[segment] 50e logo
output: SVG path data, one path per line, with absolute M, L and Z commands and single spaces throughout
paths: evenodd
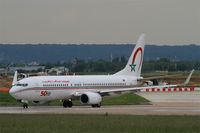
M 46 91 L 40 91 L 40 96 L 50 96 L 51 94 L 51 92 L 44 90 Z

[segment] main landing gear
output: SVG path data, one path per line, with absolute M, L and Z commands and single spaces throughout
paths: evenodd
M 70 99 L 66 100 L 64 100 L 63 103 L 63 107 L 65 108 L 69 107 L 70 109 L 73 105 L 72 100 Z

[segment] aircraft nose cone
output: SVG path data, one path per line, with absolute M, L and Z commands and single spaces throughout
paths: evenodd
M 16 89 L 12 88 L 9 90 L 9 93 L 12 97 L 15 92 L 15 90 Z
M 12 87 L 9 91 L 9 94 L 16 99 L 20 99 L 20 95 L 19 92 L 18 94 L 19 88 Z

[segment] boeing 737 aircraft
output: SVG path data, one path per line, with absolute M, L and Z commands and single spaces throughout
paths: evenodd
M 138 81 L 142 80 L 141 71 L 144 53 L 145 37 L 143 33 L 139 38 L 135 47 L 129 59 L 127 64 L 124 69 L 112 75 L 100 75 L 70 76 L 42 76 L 30 77 L 17 81 L 17 73 L 16 71 L 13 80 L 12 87 L 9 92 L 14 98 L 23 103 L 24 108 L 28 108 L 28 102 L 31 101 L 35 103 L 42 103 L 46 101 L 49 101 L 58 99 L 63 101 L 63 107 L 72 107 L 72 100 L 76 98 L 80 98 L 80 103 L 85 104 L 92 105 L 92 107 L 101 107 L 102 96 L 109 95 L 110 93 L 114 93 L 128 91 L 138 91 L 147 87 L 137 87 L 139 82 Z M 188 83 L 193 72 L 191 72 L 184 84 Z M 178 86 L 176 85 L 167 85 L 163 86 L 157 86 L 160 87 L 167 87 Z

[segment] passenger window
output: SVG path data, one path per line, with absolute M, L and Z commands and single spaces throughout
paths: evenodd
M 21 86 L 25 87 L 29 85 L 25 83 L 26 84 L 16 84 L 13 86 Z
M 23 84 L 24 87 L 28 86 L 28 84 Z

